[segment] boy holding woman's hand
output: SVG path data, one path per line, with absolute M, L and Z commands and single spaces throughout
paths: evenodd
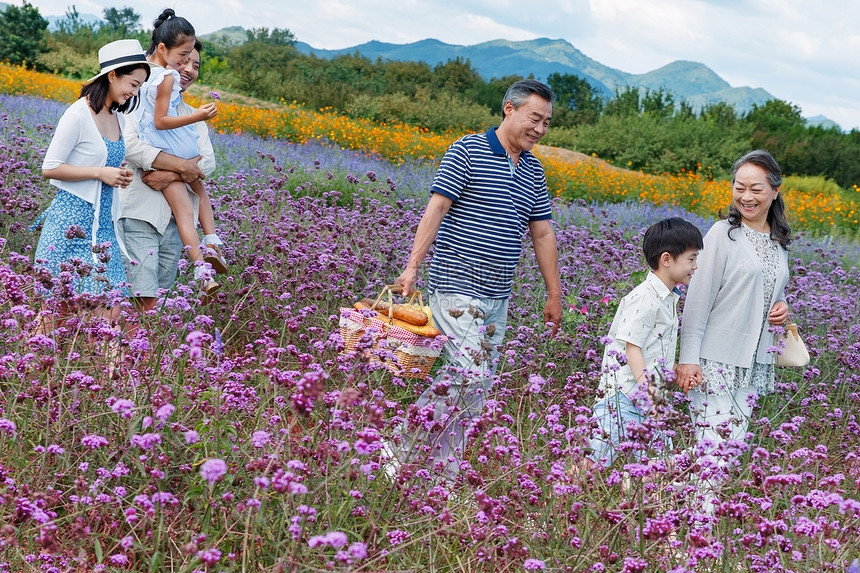
M 593 412 L 598 421 L 599 434 L 590 440 L 590 446 L 593 451 L 584 461 L 585 466 L 590 467 L 602 461 L 607 465 L 611 464 L 618 454 L 616 448 L 626 440 L 626 427 L 629 422 L 641 422 L 648 417 L 650 406 L 645 397 L 654 395 L 661 371 L 672 370 L 675 362 L 678 328 L 677 306 L 680 294 L 676 284 L 688 285 L 697 265 L 697 257 L 704 244 L 701 233 L 693 224 L 679 218 L 668 218 L 648 227 L 643 240 L 643 251 L 651 271 L 642 283 L 621 299 L 608 335 L 611 340 L 606 345 L 603 357 L 600 387 L 605 395 L 593 406 Z

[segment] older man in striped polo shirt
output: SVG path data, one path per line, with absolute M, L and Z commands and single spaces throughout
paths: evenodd
M 421 265 L 435 239 L 436 247 L 430 267 L 429 280 L 430 304 L 437 328 L 453 339 L 445 346 L 447 367 L 409 410 L 409 418 L 402 428 L 399 443 L 388 442 L 384 450 L 390 459 L 383 469 L 393 476 L 402 463 L 431 454 L 435 466 L 450 484 L 459 472 L 467 427 L 481 413 L 497 362 L 497 346 L 503 342 L 514 273 L 521 254 L 523 233 L 530 231 L 538 264 L 548 290 L 543 319 L 553 324 L 553 336 L 562 316 L 557 249 L 544 170 L 530 150 L 548 130 L 555 95 L 547 85 L 529 78 L 510 85 L 504 97 L 502 108 L 504 116 L 500 126 L 484 133 L 467 135 L 451 145 L 443 158 L 431 188 L 431 198 L 420 223 L 406 269 L 397 280 L 406 296 L 417 281 Z

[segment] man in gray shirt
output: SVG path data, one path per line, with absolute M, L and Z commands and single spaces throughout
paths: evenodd
M 160 289 L 170 290 L 174 284 L 182 251 L 182 244 L 170 206 L 161 191 L 167 184 L 179 180 L 189 182 L 209 176 L 216 167 L 214 153 L 205 121 L 193 124 L 200 136 L 198 142 L 200 157 L 189 160 L 178 158 L 140 141 L 136 135 L 137 121 L 131 118 L 125 125 L 126 161 L 134 171 L 134 179 L 127 188 L 119 190 L 121 217 L 117 223 L 117 231 L 125 248 L 123 255 L 133 303 L 140 310 L 150 310 L 156 306 Z M 179 72 L 183 92 L 198 78 L 201 44 L 198 39 L 186 65 Z M 199 197 L 188 189 L 196 221 L 198 215 Z M 195 110 L 183 101 L 178 107 L 179 115 L 187 115 Z

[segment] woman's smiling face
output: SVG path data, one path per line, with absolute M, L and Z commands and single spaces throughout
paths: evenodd
M 779 187 L 775 188 L 769 183 L 767 171 L 756 165 L 747 163 L 737 170 L 733 186 L 733 203 L 740 214 L 742 221 L 749 226 L 757 230 L 767 230 L 767 217 L 772 203 L 779 193 Z
M 118 75 L 114 72 L 109 72 L 109 85 L 107 103 L 114 103 L 119 106 L 122 105 L 131 98 L 137 95 L 140 87 L 147 80 L 147 71 L 142 68 L 138 68 L 125 75 Z

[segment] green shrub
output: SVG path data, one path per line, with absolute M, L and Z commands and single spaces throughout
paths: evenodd
M 617 165 L 647 172 L 672 173 L 708 168 L 717 175 L 726 175 L 737 158 L 749 149 L 748 138 L 738 131 L 728 131 L 711 122 L 676 117 L 668 120 L 647 116 L 602 116 L 595 125 L 581 125 L 574 141 L 577 151 L 610 159 Z
M 228 87 L 234 79 L 230 69 L 229 63 L 223 59 L 214 57 L 203 58 L 199 72 L 199 81 L 208 85 L 216 85 L 220 87 Z
M 556 147 L 579 151 L 578 127 L 563 127 L 554 125 L 554 117 L 547 134 L 541 140 L 540 144 Z
M 849 194 L 833 181 L 823 176 L 790 176 L 784 178 L 783 185 L 793 190 L 811 193 L 823 193 L 843 196 L 844 198 L 849 199 Z
M 58 45 L 55 49 L 41 54 L 36 59 L 37 68 L 52 73 L 60 73 L 66 76 L 78 79 L 87 79 L 98 73 L 100 68 L 96 52 L 80 53 L 70 46 L 66 45 Z
M 401 93 L 376 96 L 368 94 L 361 94 L 351 100 L 348 106 L 348 114 L 352 117 L 362 117 L 379 123 L 401 122 L 426 128 L 432 131 L 445 131 L 449 129 L 460 129 L 468 131 L 480 131 L 498 123 L 488 108 L 471 102 L 463 97 L 446 92 L 432 94 L 427 88 L 420 88 L 413 97 Z

